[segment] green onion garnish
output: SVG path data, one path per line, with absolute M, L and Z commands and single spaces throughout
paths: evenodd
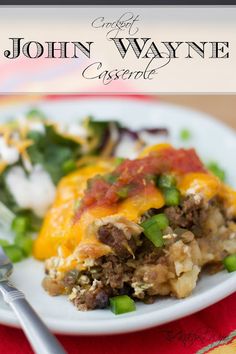
M 162 189 L 163 188 L 170 188 L 175 187 L 176 183 L 176 180 L 174 176 L 169 174 L 162 174 L 164 175 L 160 175 L 157 181 L 157 186 Z
M 162 213 L 157 215 L 156 215 L 152 217 L 158 225 L 161 230 L 163 230 L 167 227 L 169 226 L 169 221 L 166 215 Z
M 122 199 L 124 199 L 128 197 L 129 187 L 127 186 L 121 188 L 115 193 Z
M 74 203 L 74 211 L 78 211 L 77 210 L 81 205 L 81 200 L 76 200 Z
M 116 182 L 118 178 L 118 176 L 113 174 L 108 174 L 104 176 L 105 181 L 109 183 L 110 184 L 112 184 Z
M 230 255 L 224 258 L 223 263 L 228 272 L 231 272 L 236 271 L 236 254 L 231 254 L 233 255 Z
M 143 232 L 146 237 L 157 247 L 161 247 L 165 244 L 164 243 L 162 232 L 169 224 L 169 222 L 165 214 L 160 214 L 154 216 L 140 224 L 143 229 Z
M 209 170 L 221 180 L 221 181 L 225 181 L 226 177 L 226 173 L 225 172 L 217 163 L 212 161 L 213 162 L 208 163 L 207 166 L 208 170 Z
M 118 166 L 125 161 L 125 158 L 120 157 L 116 157 L 115 161 L 115 165 Z
M 182 129 L 180 132 L 180 139 L 184 141 L 186 141 L 190 140 L 192 135 L 191 132 L 187 129 Z
M 121 295 L 119 296 L 113 297 L 108 301 L 110 301 L 111 311 L 115 314 L 117 315 L 135 311 L 136 309 L 135 302 L 127 295 Z
M 165 188 L 163 191 L 164 195 L 165 203 L 167 206 L 178 206 L 180 202 L 180 192 L 175 188 Z
M 144 227 L 142 224 L 142 226 L 144 229 L 144 233 L 147 238 L 157 247 L 161 247 L 164 245 L 163 236 L 162 238 L 162 233 L 157 223 L 153 223 L 153 224 L 146 228 L 144 224 Z

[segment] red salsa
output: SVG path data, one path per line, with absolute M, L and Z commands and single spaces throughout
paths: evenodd
M 92 206 L 108 206 L 118 202 L 121 200 L 139 193 L 145 189 L 145 193 L 152 192 L 153 188 L 155 188 L 155 180 L 158 175 L 165 173 L 175 172 L 181 174 L 192 172 L 206 172 L 204 166 L 197 155 L 194 149 L 184 150 L 186 149 L 175 149 L 171 147 L 163 150 L 151 152 L 148 156 L 134 160 L 127 159 L 122 163 L 111 173 L 107 175 L 98 175 L 88 181 L 87 188 L 75 216 L 76 220 L 80 217 L 84 210 Z

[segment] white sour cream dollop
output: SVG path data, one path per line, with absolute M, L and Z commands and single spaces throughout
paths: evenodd
M 19 160 L 19 153 L 17 149 L 8 145 L 3 137 L 0 137 L 0 159 L 10 165 L 14 164 L 15 163 Z
M 53 201 L 55 196 L 56 188 L 51 179 L 50 175 L 45 171 L 41 165 L 35 165 L 28 177 L 22 167 L 17 166 L 12 168 L 8 173 L 6 177 L 6 183 L 9 190 L 13 196 L 17 204 L 22 208 L 27 209 L 31 209 L 38 217 L 43 217 L 51 205 Z

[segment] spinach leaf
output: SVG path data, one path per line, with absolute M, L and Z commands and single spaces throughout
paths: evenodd
M 45 125 L 45 133 L 31 132 L 28 134 L 28 138 L 33 140 L 34 144 L 27 149 L 28 153 L 33 164 L 41 164 L 50 175 L 54 183 L 57 184 L 62 177 L 66 174 L 64 166 L 67 161 L 76 161 L 81 155 L 81 148 L 80 144 L 73 140 L 58 133 L 53 125 Z
M 111 121 L 96 121 L 92 118 L 94 117 L 89 117 L 85 123 L 87 130 L 88 128 L 89 135 L 89 139 L 92 143 L 92 150 L 90 153 L 95 155 L 100 153 L 103 149 L 109 140 L 111 133 L 110 128 L 112 123 L 118 129 L 122 128 L 118 122 L 110 120 Z

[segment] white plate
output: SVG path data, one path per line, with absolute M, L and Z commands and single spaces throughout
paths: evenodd
M 40 284 L 43 277 L 43 264 L 30 259 L 16 265 L 12 280 L 26 295 L 29 301 L 53 332 L 67 334 L 109 334 L 129 332 L 143 329 L 162 324 L 196 312 L 214 303 L 236 291 L 236 272 L 230 274 L 224 271 L 212 276 L 202 276 L 191 296 L 183 300 L 179 300 L 171 298 L 164 298 L 151 305 L 137 304 L 137 311 L 126 315 L 115 316 L 108 310 L 98 310 L 85 313 L 76 310 L 66 297 L 50 297 L 42 289 Z M 174 106 L 151 102 L 101 98 L 101 99 L 68 100 L 64 101 L 41 102 L 36 105 L 52 118 L 63 120 L 70 120 L 90 114 L 100 119 L 113 118 L 118 119 L 125 124 L 135 128 L 146 126 L 162 126 L 170 128 L 171 142 L 177 146 L 184 145 L 179 139 L 179 131 L 183 128 L 190 129 L 193 135 L 190 143 L 185 143 L 185 146 L 194 145 L 204 160 L 217 160 L 228 173 L 228 182 L 236 187 L 236 166 L 234 156 L 236 149 L 236 134 L 228 128 L 205 114 Z M 18 326 L 18 322 L 10 309 L 0 299 L 0 323 Z M 21 113 L 29 109 L 29 105 L 19 105 L 0 109 L 0 121 L 10 116 Z

